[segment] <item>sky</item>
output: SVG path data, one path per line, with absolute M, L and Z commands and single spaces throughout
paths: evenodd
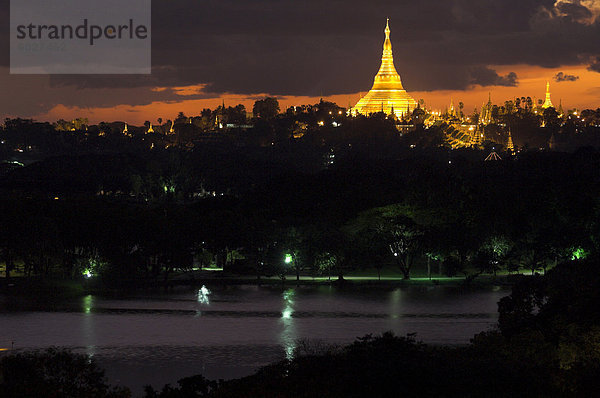
M 390 19 L 395 65 L 408 92 L 416 99 L 424 99 L 428 109 L 443 110 L 453 100 L 455 105 L 462 100 L 468 113 L 488 100 L 488 92 L 496 104 L 521 96 L 543 98 L 546 81 L 550 81 L 553 102 L 567 108 L 600 108 L 600 0 L 332 0 L 152 0 L 152 75 L 9 75 L 9 0 L 0 0 L 0 53 L 5 54 L 0 60 L 0 117 L 25 117 L 45 121 L 86 117 L 92 122 L 126 121 L 132 124 L 175 118 L 179 111 L 196 116 L 204 108 L 214 108 L 224 102 L 228 107 L 243 103 L 250 111 L 255 100 L 276 95 L 282 107 L 315 103 L 321 98 L 335 102 L 344 107 L 355 104 L 371 87 L 380 63 L 386 18 Z

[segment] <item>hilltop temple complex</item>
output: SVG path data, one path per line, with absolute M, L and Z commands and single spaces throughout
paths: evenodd
M 505 112 L 504 105 L 496 106 L 492 102 L 490 93 L 487 103 L 483 104 L 479 113 L 475 110 L 476 121 L 472 121 L 470 118 L 463 115 L 458 115 L 451 99 L 450 106 L 442 115 L 441 119 L 430 118 L 430 120 L 439 124 L 446 123 L 445 132 L 446 143 L 454 148 L 471 147 L 479 148 L 486 140 L 501 144 L 512 153 L 515 149 L 511 129 L 504 124 L 499 122 L 498 117 L 498 112 Z M 551 99 L 550 85 L 547 81 L 546 86 L 545 100 L 538 103 L 535 99 L 527 98 L 522 98 L 520 102 L 518 97 L 515 102 L 507 101 L 513 104 L 511 112 L 530 112 L 539 116 L 540 120 L 540 127 L 545 127 L 545 122 L 542 115 L 546 109 L 555 107 Z M 504 132 L 501 134 L 486 135 L 487 125 L 499 125 Z M 558 118 L 563 119 L 565 115 L 563 110 L 561 101 L 557 110 L 556 108 Z M 496 117 L 494 117 L 494 108 L 496 108 Z M 498 130 L 498 128 L 492 128 L 492 130 Z
M 417 107 L 417 103 L 406 91 L 402 85 L 401 79 L 394 66 L 392 48 L 390 37 L 389 18 L 385 30 L 385 40 L 383 46 L 383 52 L 380 69 L 374 79 L 374 83 L 372 89 L 363 97 L 362 97 L 351 111 L 353 115 L 360 114 L 367 115 L 378 112 L 383 112 L 389 115 L 393 114 L 399 118 L 409 113 Z
M 454 101 L 451 99 L 449 108 L 444 112 L 428 110 L 423 107 L 409 95 L 402 85 L 401 78 L 394 65 L 389 23 L 389 18 L 384 31 L 385 35 L 381 65 L 375 77 L 371 90 L 357 102 L 355 106 L 349 110 L 349 114 L 355 116 L 359 114 L 366 115 L 382 112 L 396 117 L 396 128 L 403 134 L 415 129 L 415 108 L 422 108 L 425 128 L 429 128 L 436 125 L 444 129 L 446 143 L 454 148 L 469 147 L 481 147 L 484 141 L 492 141 L 503 145 L 508 150 L 512 152 L 515 148 L 510 127 L 498 122 L 498 113 L 511 112 L 530 112 L 539 116 L 541 121 L 541 127 L 545 127 L 542 118 L 543 113 L 546 109 L 555 107 L 551 100 L 550 83 L 546 82 L 546 90 L 544 102 L 523 97 L 514 101 L 506 101 L 511 110 L 505 110 L 503 105 L 498 106 L 494 105 L 490 94 L 487 103 L 482 104 L 480 112 L 475 111 L 473 119 L 463 114 L 463 105 L 460 101 L 460 110 L 454 106 Z M 557 110 L 560 118 L 564 115 L 561 104 Z M 488 125 L 495 125 L 489 132 L 494 131 L 488 137 Z

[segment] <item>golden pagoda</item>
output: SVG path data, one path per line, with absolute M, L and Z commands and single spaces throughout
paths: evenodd
M 471 147 L 475 148 L 479 148 L 481 146 L 482 142 L 484 139 L 484 127 L 481 123 L 480 127 L 476 127 L 472 133 L 471 136 Z
M 374 80 L 374 84 L 371 90 L 363 97 L 358 102 L 352 110 L 353 116 L 359 113 L 366 115 L 378 112 L 384 112 L 389 115 L 392 114 L 399 118 L 417 107 L 417 103 L 406 91 L 402 85 L 401 79 L 395 68 L 393 60 L 392 47 L 390 36 L 389 20 L 388 18 L 385 30 L 385 38 L 381 66 Z
M 482 106 L 482 110 L 481 112 L 479 122 L 485 125 L 491 124 L 492 120 L 492 115 L 493 105 L 491 99 L 491 93 L 488 93 L 488 103 Z
M 448 110 L 448 115 L 451 117 L 456 117 L 456 114 L 453 102 L 453 100 L 451 97 L 449 112 Z
M 547 80 L 546 90 L 545 101 L 542 106 L 543 109 L 548 109 L 546 108 L 554 107 L 551 100 L 550 95 L 550 86 L 548 81 Z
M 513 145 L 511 130 L 509 129 L 508 133 L 507 146 L 507 150 L 511 152 L 512 153 L 514 153 L 514 143 Z

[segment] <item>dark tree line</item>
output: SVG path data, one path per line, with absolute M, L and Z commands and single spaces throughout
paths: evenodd
M 175 272 L 190 270 L 193 265 L 217 265 L 232 273 L 256 275 L 333 275 L 341 278 L 352 269 L 394 267 L 408 279 L 414 272 L 448 276 L 461 275 L 471 279 L 478 275 L 527 270 L 540 273 L 567 259 L 582 257 L 597 250 L 599 234 L 598 211 L 600 155 L 591 149 L 570 154 L 550 153 L 529 153 L 499 162 L 483 162 L 471 151 L 438 151 L 413 153 L 401 158 L 380 158 L 353 152 L 338 156 L 337 164 L 319 171 L 303 170 L 289 158 L 257 161 L 246 154 L 231 154 L 234 158 L 201 162 L 193 153 L 168 153 L 157 157 L 105 156 L 53 159 L 15 170 L 3 178 L 0 206 L 1 260 L 9 272 L 16 267 L 27 275 L 76 277 L 87 269 L 113 280 L 144 278 L 166 280 Z

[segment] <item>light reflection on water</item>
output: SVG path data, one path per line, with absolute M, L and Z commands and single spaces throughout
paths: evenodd
M 151 383 L 157 387 L 165 383 L 174 383 L 179 378 L 201 373 L 210 378 L 227 378 L 243 376 L 268 363 L 292 356 L 298 339 L 313 339 L 331 343 L 349 343 L 359 336 L 393 330 L 398 336 L 416 331 L 418 339 L 431 343 L 466 344 L 474 334 L 487 329 L 496 322 L 497 301 L 510 292 L 505 288 L 471 291 L 445 287 L 369 288 L 341 290 L 327 286 L 319 287 L 298 287 L 290 289 L 249 286 L 205 287 L 163 294 L 146 294 L 120 299 L 91 296 L 85 296 L 77 302 L 48 305 L 36 304 L 25 308 L 22 302 L 10 303 L 6 297 L 0 304 L 0 320 L 3 341 L 15 341 L 15 349 L 67 346 L 93 357 L 107 368 L 107 376 L 113 381 L 140 388 L 144 384 Z
M 94 307 L 94 298 L 92 295 L 88 295 L 82 298 L 82 305 L 84 316 L 82 321 L 83 335 L 85 336 L 86 342 L 85 341 L 86 347 L 85 351 L 89 359 L 93 358 L 96 352 L 95 340 L 95 318 L 91 312 Z
M 198 291 L 197 295 L 197 299 L 198 303 L 203 304 L 210 304 L 209 296 L 211 292 L 204 284 Z
M 294 352 L 297 338 L 295 328 L 295 323 L 293 318 L 295 290 L 293 289 L 288 289 L 283 292 L 283 302 L 284 308 L 281 315 L 281 321 L 283 328 L 280 334 L 279 340 L 284 349 L 286 359 L 293 359 Z

